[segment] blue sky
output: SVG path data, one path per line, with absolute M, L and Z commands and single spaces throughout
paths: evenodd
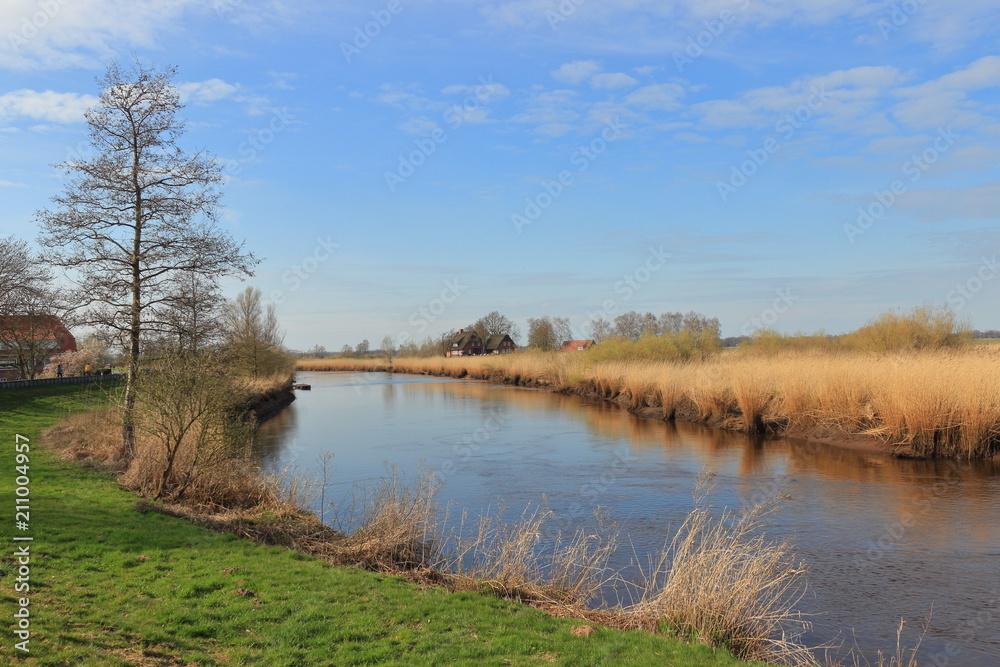
M 222 224 L 264 260 L 251 282 L 275 302 L 291 348 L 378 342 L 385 334 L 416 339 L 468 323 L 495 308 L 520 323 L 540 315 L 567 316 L 582 336 L 590 319 L 628 311 L 698 311 L 721 318 L 724 335 L 740 335 L 765 322 L 781 330 L 850 331 L 887 308 L 948 303 L 978 328 L 1000 328 L 997 224 L 1000 219 L 1000 2 L 813 0 L 441 0 L 320 3 L 307 0 L 6 0 L 0 11 L 0 234 L 34 239 L 33 216 L 64 184 L 52 165 L 86 149 L 85 109 L 99 92 L 95 81 L 111 58 L 177 66 L 189 129 L 181 144 L 218 154 L 228 175 Z M 230 297 L 243 286 L 226 282 Z

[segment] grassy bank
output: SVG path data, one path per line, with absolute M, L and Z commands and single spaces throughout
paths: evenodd
M 15 564 L 8 551 L 1 559 L 4 613 L 13 612 L 18 596 L 31 598 L 31 655 L 17 653 L 10 633 L 0 649 L 3 662 L 30 658 L 37 665 L 347 664 L 622 665 L 744 665 L 725 652 L 642 633 L 601 628 L 573 633 L 584 621 L 556 618 L 522 605 L 469 592 L 452 593 L 441 587 L 418 586 L 400 578 L 331 565 L 289 549 L 264 546 L 154 512 L 137 512 L 134 495 L 119 488 L 111 474 L 62 460 L 39 441 L 42 430 L 68 415 L 106 405 L 106 388 L 95 386 L 67 385 L 3 391 L 0 436 L 4 476 L 0 504 L 12 509 L 15 433 L 30 438 L 31 531 L 30 592 L 14 594 Z M 8 508 L 2 534 L 10 543 L 13 519 Z
M 1000 454 L 1000 350 L 977 346 L 963 349 L 884 354 L 843 351 L 784 351 L 772 354 L 736 349 L 702 361 L 682 363 L 641 360 L 607 360 L 591 354 L 525 353 L 503 356 L 393 360 L 394 371 L 474 378 L 541 387 L 615 400 L 633 410 L 651 409 L 664 419 L 679 418 L 742 431 L 784 433 L 827 438 L 874 437 L 898 455 L 926 457 L 988 458 Z M 300 359 L 299 370 L 387 370 L 384 359 Z

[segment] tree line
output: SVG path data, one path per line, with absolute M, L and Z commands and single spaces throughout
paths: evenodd
M 592 339 L 599 343 L 611 339 L 637 341 L 645 336 L 664 337 L 692 334 L 708 339 L 719 340 L 721 327 L 718 319 L 695 312 L 668 312 L 657 316 L 650 312 L 642 313 L 632 310 L 609 320 L 603 318 L 591 321 L 583 332 L 574 331 L 568 317 L 548 316 L 527 319 L 527 337 L 523 342 L 525 348 L 541 351 L 556 351 L 566 341 L 577 339 Z M 383 338 L 381 348 L 373 349 L 367 339 L 355 346 L 343 345 L 339 355 L 349 357 L 425 357 L 441 355 L 449 350 L 452 342 L 458 334 L 457 329 L 440 332 L 436 337 L 427 336 L 420 344 L 412 340 L 398 346 L 390 335 Z M 493 335 L 509 335 L 516 344 L 522 345 L 521 330 L 514 321 L 497 311 L 492 311 L 461 330 L 475 333 L 482 341 Z M 303 354 L 310 357 L 322 358 L 330 354 L 324 346 L 317 345 Z

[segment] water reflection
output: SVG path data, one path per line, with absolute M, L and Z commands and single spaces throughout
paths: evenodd
M 473 513 L 488 509 L 499 497 L 514 510 L 545 498 L 569 528 L 586 525 L 593 507 L 604 504 L 624 523 L 636 554 L 625 554 L 617 565 L 628 568 L 630 558 L 655 551 L 691 508 L 696 476 L 706 470 L 717 472 L 716 504 L 734 506 L 782 493 L 790 497 L 767 530 L 770 536 L 792 540 L 811 569 L 812 595 L 802 602 L 804 610 L 815 614 L 817 643 L 853 626 L 858 644 L 867 650 L 893 648 L 895 623 L 903 615 L 914 625 L 933 610 L 933 621 L 923 651 L 929 657 L 955 643 L 960 654 L 948 657 L 948 665 L 1000 664 L 1000 592 L 1000 476 L 997 464 L 911 461 L 792 439 L 769 439 L 637 417 L 613 405 L 547 392 L 436 378 L 378 375 L 308 374 L 313 391 L 301 393 L 293 407 L 265 426 L 262 442 L 263 461 L 276 469 L 292 462 L 307 468 L 325 451 L 334 452 L 338 488 L 344 491 L 355 481 L 371 481 L 383 476 L 386 462 L 412 473 L 422 462 L 439 471 L 444 481 L 440 498 Z

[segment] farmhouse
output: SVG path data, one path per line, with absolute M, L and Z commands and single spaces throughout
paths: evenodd
M 0 379 L 7 380 L 32 377 L 42 371 L 53 355 L 68 351 L 77 351 L 76 340 L 58 317 L 50 315 L 11 315 L 0 317 Z
M 461 329 L 451 341 L 445 355 L 449 357 L 458 356 L 470 356 L 486 354 L 506 354 L 516 351 L 517 346 L 508 334 L 498 334 L 487 337 L 485 341 L 474 332 Z
M 474 332 L 460 329 L 452 340 L 445 354 L 449 357 L 458 356 L 472 356 L 482 354 L 483 350 L 483 344 L 479 336 Z
M 505 354 L 514 352 L 516 349 L 516 345 L 508 334 L 496 334 L 488 337 L 484 345 L 484 354 Z
M 595 340 L 576 340 L 574 341 L 567 341 L 563 342 L 560 348 L 559 352 L 582 352 L 590 349 L 595 344 Z

